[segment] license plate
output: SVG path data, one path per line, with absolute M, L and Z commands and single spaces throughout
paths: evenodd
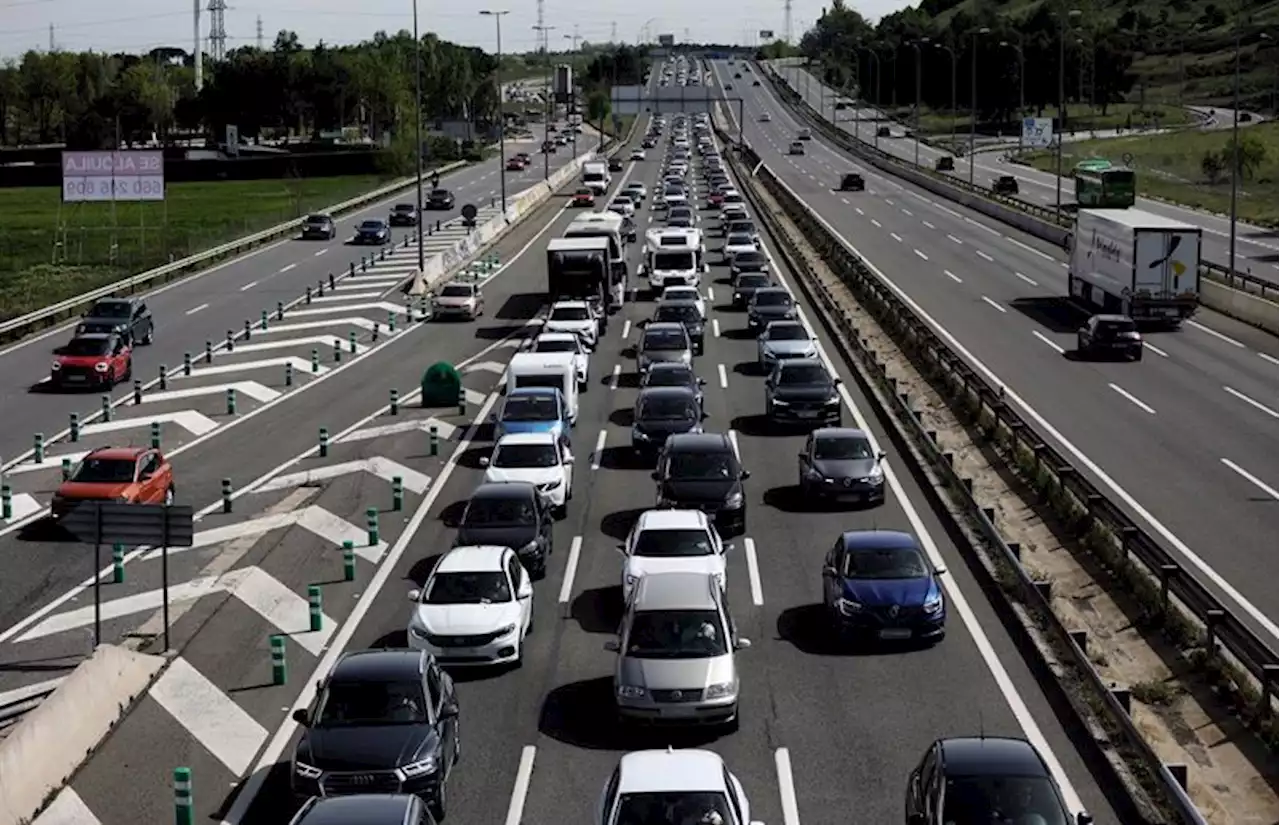
M 800 418 L 815 418 L 819 415 L 817 411 L 806 410 L 797 411 L 797 416 Z
M 67 375 L 63 380 L 70 382 L 81 382 L 87 379 L 86 377 L 81 375 Z
M 910 639 L 912 634 L 911 630 L 906 628 L 887 628 L 879 631 L 879 638 L 883 640 L 901 640 Z

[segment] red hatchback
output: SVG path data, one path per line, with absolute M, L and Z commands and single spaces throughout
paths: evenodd
M 593 207 L 595 203 L 595 196 L 592 190 L 585 188 L 579 188 L 574 194 L 572 200 L 572 205 L 576 207 Z
M 67 481 L 62 482 L 52 500 L 51 509 L 55 518 L 66 514 L 82 501 L 104 501 L 140 504 L 172 504 L 174 497 L 174 475 L 172 466 L 159 450 L 145 447 L 110 447 L 95 450 L 87 454 Z
M 110 388 L 120 381 L 130 380 L 132 373 L 132 345 L 126 337 L 112 333 L 78 335 L 67 344 L 54 350 L 56 359 L 51 367 L 51 382 L 59 388 L 81 387 Z

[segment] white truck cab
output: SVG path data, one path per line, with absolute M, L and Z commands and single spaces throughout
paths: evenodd
M 646 248 L 640 275 L 648 279 L 651 288 L 658 293 L 666 286 L 700 286 L 700 275 L 710 270 L 705 261 L 705 248 L 701 231 L 695 228 L 671 228 L 649 230 L 646 235 Z

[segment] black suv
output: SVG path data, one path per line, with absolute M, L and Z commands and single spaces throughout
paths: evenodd
M 150 311 L 141 298 L 124 298 L 105 298 L 96 302 L 77 325 L 74 335 L 93 334 L 117 334 L 127 337 L 131 342 L 148 345 L 154 342 L 154 322 Z
M 855 173 L 847 173 L 842 176 L 839 189 L 842 191 L 864 191 L 866 186 L 865 180 L 862 175 Z
M 425 803 L 417 797 L 409 794 L 359 794 L 345 797 L 314 797 L 306 802 L 291 821 L 289 825 L 352 825 L 357 822 L 366 825 L 437 825 L 437 821 Z
M 633 450 L 642 457 L 650 457 L 656 454 L 670 436 L 682 433 L 697 432 L 706 416 L 702 409 L 698 393 L 686 386 L 663 386 L 642 389 L 637 398 L 634 409 L 631 438 Z
M 772 279 L 766 271 L 744 271 L 738 273 L 733 279 L 733 294 L 732 303 L 735 308 L 743 308 L 750 304 L 757 291 L 773 287 Z
M 684 433 L 669 437 L 658 458 L 657 467 L 652 476 L 657 485 L 656 498 L 657 506 L 663 508 L 700 509 L 711 515 L 722 535 L 738 534 L 744 530 L 747 510 L 743 482 L 751 476 L 741 465 L 732 442 L 727 435 L 716 433 Z
M 766 381 L 766 414 L 770 421 L 780 423 L 840 427 L 842 420 L 842 404 L 838 389 L 840 379 L 830 375 L 823 363 L 815 358 L 779 359 Z
M 935 171 L 944 172 L 950 172 L 955 170 L 954 157 L 947 155 L 938 157 L 935 161 Z
M 446 784 L 459 755 L 459 708 L 452 680 L 428 653 L 405 649 L 380 649 L 345 653 L 319 685 L 312 708 L 294 710 L 293 719 L 305 728 L 295 749 L 291 771 L 292 792 L 303 797 L 382 793 L 411 793 L 427 801 L 436 820 L 445 818 Z
M 426 201 L 425 208 L 431 210 L 450 210 L 454 208 L 455 202 L 455 197 L 451 191 L 444 189 L 436 188 L 431 190 L 427 197 Z
M 1142 361 L 1143 349 L 1143 339 L 1134 320 L 1126 315 L 1108 315 L 1094 315 L 1077 332 L 1077 357 L 1083 359 L 1094 357 L 1119 357 L 1134 361 Z
M 655 308 L 652 323 L 662 323 L 666 322 L 679 323 L 683 325 L 693 346 L 693 355 L 703 355 L 705 335 L 705 321 L 695 301 L 675 301 L 669 300 L 661 303 Z
M 548 557 L 552 551 L 554 515 L 548 502 L 531 482 L 486 482 L 477 487 L 468 501 L 459 523 L 454 546 L 487 545 L 512 547 L 532 577 L 539 579 L 545 576 Z
M 419 219 L 418 209 L 412 204 L 402 203 L 393 206 L 389 216 L 389 222 L 391 226 L 416 226 Z
M 1011 195 L 1015 195 L 1019 193 L 1019 186 L 1017 178 L 1011 175 L 1004 175 L 993 179 L 992 186 L 992 191 L 997 194 Z

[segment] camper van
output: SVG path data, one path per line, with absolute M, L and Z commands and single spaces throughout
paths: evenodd
M 652 289 L 657 293 L 667 286 L 699 286 L 701 274 L 708 272 L 709 268 L 705 261 L 705 249 L 700 231 L 692 228 L 675 229 L 668 228 L 651 230 L 647 233 L 644 262 L 641 266 L 640 275 L 647 278 Z
M 579 405 L 576 361 L 572 352 L 559 353 L 519 353 L 513 356 L 508 366 L 503 388 L 506 395 L 518 390 L 533 388 L 551 388 L 559 391 L 564 403 L 567 418 L 571 425 L 576 423 Z
M 607 191 L 612 178 L 609 171 L 607 161 L 601 161 L 591 161 L 583 164 L 581 178 L 582 185 L 593 191 L 597 195 L 604 195 Z

